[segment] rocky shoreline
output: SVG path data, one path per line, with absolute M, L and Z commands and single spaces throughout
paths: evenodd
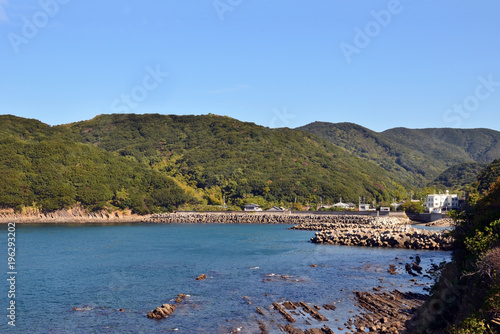
M 293 227 L 292 229 L 317 231 L 314 237 L 311 238 L 311 242 L 316 243 L 352 246 L 378 247 L 416 249 L 439 250 L 452 250 L 453 238 L 450 236 L 448 231 L 433 231 L 418 229 L 404 224 L 404 222 L 396 218 L 386 217 L 388 218 L 376 217 L 368 221 L 361 221 L 357 223 L 348 222 L 344 223 L 322 223 L 318 224 L 304 223 Z
M 105 211 L 89 212 L 80 207 L 75 207 L 75 208 L 59 210 L 52 212 L 29 211 L 24 213 L 17 213 L 12 209 L 0 210 L 0 224 L 6 224 L 11 222 L 18 223 L 125 223 L 142 222 L 145 217 L 140 215 L 133 214 L 129 211 L 117 211 L 109 212 Z

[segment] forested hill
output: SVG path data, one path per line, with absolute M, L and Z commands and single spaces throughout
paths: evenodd
M 194 116 L 115 114 L 98 116 L 90 120 L 52 127 L 39 121 L 6 115 L 0 118 L 0 207 L 34 207 L 48 211 L 80 203 L 89 209 L 116 208 L 129 208 L 138 213 L 144 213 L 224 204 L 239 206 L 252 202 L 263 205 L 289 205 L 293 202 L 317 204 L 338 201 L 341 196 L 344 201 L 357 202 L 359 197 L 386 203 L 396 198 L 405 198 L 409 191 L 433 181 L 448 168 L 462 162 L 484 161 L 498 156 L 499 133 L 491 130 L 409 130 L 400 128 L 378 133 L 354 124 L 313 123 L 299 129 L 272 129 L 216 115 Z M 463 165 L 450 170 L 440 179 L 451 182 L 453 171 L 474 172 L 477 165 Z
M 351 123 L 335 123 L 315 122 L 297 129 L 315 134 L 326 140 L 347 150 L 355 155 L 376 163 L 403 181 L 407 181 L 422 187 L 433 181 L 449 167 L 466 162 L 473 162 L 488 163 L 500 157 L 500 132 L 487 129 L 454 129 L 448 128 L 420 129 L 395 128 L 379 133 Z
M 186 186 L 199 190 L 207 204 L 220 204 L 223 196 L 236 205 L 246 201 L 291 202 L 319 202 L 321 196 L 324 201 L 338 201 L 341 196 L 345 200 L 357 202 L 359 195 L 368 199 L 387 200 L 406 195 L 405 189 L 383 169 L 371 163 L 354 156 L 314 135 L 291 129 L 272 129 L 216 115 L 191 116 L 114 114 L 98 116 L 91 120 L 57 127 L 62 132 L 70 131 L 75 141 L 87 143 L 149 166 L 165 175 L 173 177 Z
M 471 162 L 467 162 L 465 163 L 457 164 L 447 169 L 442 173 L 433 181 L 428 186 L 435 186 L 440 189 L 451 189 L 466 190 L 467 186 L 472 183 L 477 181 L 477 176 L 487 165 L 483 163 Z
M 138 213 L 157 212 L 174 209 L 179 205 L 184 203 L 190 199 L 173 179 L 142 164 L 95 147 L 70 140 L 71 133 L 62 128 L 54 128 L 38 121 L 9 116 L 0 116 L 0 208 L 14 208 L 19 211 L 26 207 L 47 211 L 52 211 L 73 206 L 78 203 L 91 210 L 100 210 L 106 208 L 130 209 Z

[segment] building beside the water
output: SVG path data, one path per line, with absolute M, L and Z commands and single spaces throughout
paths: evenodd
M 373 209 L 370 209 L 370 204 L 359 204 L 359 211 L 373 211 Z
M 459 199 L 457 194 L 449 194 L 448 189 L 445 194 L 433 194 L 427 195 L 427 198 L 424 204 L 428 212 L 439 212 L 452 210 L 459 209 Z

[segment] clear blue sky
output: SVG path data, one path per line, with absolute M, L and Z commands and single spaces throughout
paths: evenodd
M 67 123 L 93 118 L 97 115 L 118 112 L 177 114 L 218 114 L 273 127 L 297 127 L 314 121 L 354 122 L 377 131 L 399 126 L 415 128 L 432 127 L 484 127 L 500 130 L 500 2 L 496 0 L 474 1 L 435 1 L 247 0 L 84 1 L 80 0 L 0 0 L 0 113 L 38 119 L 51 125 Z

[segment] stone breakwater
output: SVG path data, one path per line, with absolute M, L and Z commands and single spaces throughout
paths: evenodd
M 329 227 L 333 228 L 338 226 L 367 225 L 377 222 L 381 226 L 385 225 L 406 224 L 408 220 L 391 217 L 375 217 L 360 215 L 301 214 L 279 213 L 263 213 L 233 212 L 229 213 L 219 212 L 215 213 L 185 212 L 179 212 L 167 214 L 156 214 L 146 217 L 142 222 L 155 223 L 205 223 L 254 224 L 289 224 L 305 226 L 312 226 L 311 230 L 319 230 L 314 226 L 321 227 Z
M 306 230 L 314 230 L 318 231 L 312 239 L 311 237 L 311 242 L 316 243 L 353 246 L 399 248 L 416 249 L 441 250 L 452 250 L 453 237 L 449 236 L 448 231 L 432 231 L 417 229 L 407 225 L 402 225 L 396 221 L 392 222 L 387 218 L 373 218 L 372 222 L 363 225 L 359 224 L 302 224 L 293 227 L 293 229 Z

